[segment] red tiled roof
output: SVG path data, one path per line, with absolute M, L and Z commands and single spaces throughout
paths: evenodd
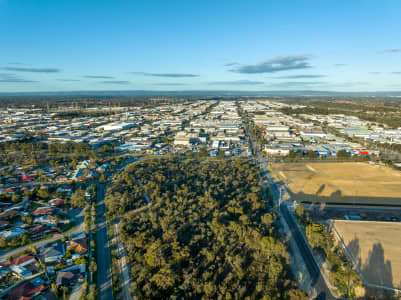
M 57 206 L 62 205 L 64 204 L 64 200 L 62 199 L 56 199 L 56 200 L 52 202 L 52 206 L 53 205 Z
M 16 258 L 11 261 L 6 262 L 6 265 L 10 266 L 11 265 L 19 265 L 23 263 L 32 259 L 35 259 L 35 257 L 31 255 L 27 254 Z
M 34 285 L 29 282 L 26 282 L 22 284 L 13 289 L 6 294 L 7 295 L 9 299 L 25 299 L 22 297 L 28 297 L 33 295 L 46 289 L 47 287 L 43 284 L 40 285 L 35 287 Z
M 84 239 L 74 240 L 70 241 L 70 243 L 68 247 L 67 248 L 68 250 L 73 249 L 75 252 L 80 253 L 86 252 L 88 250 L 87 247 L 86 238 Z
M 50 213 L 54 210 L 52 208 L 42 209 L 38 208 L 40 209 L 36 209 L 33 213 L 34 215 L 41 214 L 45 214 Z
M 24 181 L 31 181 L 35 180 L 35 178 L 25 175 L 22 177 L 23 182 Z
M 34 232 L 40 230 L 45 226 L 41 224 L 36 226 L 32 228 L 31 227 L 31 232 Z
M 17 213 L 18 215 L 18 211 L 14 210 L 7 210 L 9 211 L 1 212 L 0 215 L 0 219 L 5 218 L 7 218 L 11 216 L 11 217 L 16 215 Z

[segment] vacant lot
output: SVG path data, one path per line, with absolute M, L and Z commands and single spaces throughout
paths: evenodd
M 366 163 L 311 163 L 307 164 L 299 163 L 290 163 L 288 164 L 277 164 L 272 167 L 273 174 L 277 179 L 286 183 L 294 198 L 300 201 L 354 203 L 396 204 L 401 205 L 401 172 L 392 170 L 381 166 L 373 165 Z
M 392 287 L 401 288 L 401 257 L 400 253 L 401 245 L 401 240 L 399 237 L 401 230 L 401 223 L 383 222 L 349 221 L 336 220 L 334 224 L 338 232 L 341 236 L 365 277 L 371 283 Z

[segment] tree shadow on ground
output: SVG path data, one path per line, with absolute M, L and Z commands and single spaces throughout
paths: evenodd
M 347 245 L 348 252 L 349 251 L 353 257 L 354 262 L 357 264 L 360 269 L 361 269 L 362 266 L 361 263 L 360 251 L 359 240 L 357 237 L 353 237 L 355 238 Z
M 319 188 L 316 193 L 316 195 L 320 195 L 323 191 L 324 190 L 326 185 L 324 184 L 322 184 Z
M 294 193 L 290 189 L 289 191 L 291 198 L 301 203 L 310 204 L 319 204 L 324 203 L 329 204 L 344 205 L 363 205 L 375 207 L 376 206 L 380 207 L 383 206 L 392 206 L 401 207 L 401 197 L 393 198 L 395 197 L 380 197 L 358 196 L 348 196 L 342 194 L 341 190 L 337 190 L 328 196 L 323 196 L 320 194 L 308 194 L 301 192 Z
M 362 271 L 368 278 L 372 278 L 373 283 L 378 285 L 390 287 L 394 287 L 393 282 L 392 269 L 390 260 L 385 260 L 383 247 L 381 243 L 374 243 L 372 250 L 369 251 L 369 255 L 367 259 L 362 267 Z M 389 290 L 370 288 L 366 288 L 366 295 L 368 299 L 396 299 L 393 291 Z
M 361 256 L 361 249 L 359 244 L 359 240 L 356 236 L 346 247 L 353 257 L 353 259 L 361 271 L 367 281 L 371 284 L 388 287 L 394 287 L 391 262 L 385 259 L 383 247 L 381 243 L 374 243 L 372 248 L 369 252 L 367 259 L 363 262 Z M 394 291 L 379 288 L 369 287 L 365 287 L 366 290 L 365 299 L 399 299 Z

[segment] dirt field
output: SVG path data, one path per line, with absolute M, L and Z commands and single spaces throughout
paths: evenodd
M 342 221 L 344 220 L 335 220 L 334 225 L 350 251 L 357 262 L 365 277 L 370 283 L 392 287 L 401 288 L 401 240 L 400 236 L 401 228 L 401 223 L 389 222 Z
M 385 167 L 363 163 L 289 163 L 287 164 L 276 164 L 272 166 L 272 174 L 276 179 L 286 183 L 294 198 L 300 201 L 325 202 L 354 203 L 401 204 L 401 172 L 392 170 Z

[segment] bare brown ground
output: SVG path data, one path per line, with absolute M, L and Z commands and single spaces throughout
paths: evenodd
M 299 163 L 276 164 L 271 167 L 272 173 L 276 179 L 285 182 L 295 198 L 304 201 L 323 201 L 340 202 L 351 201 L 356 203 L 360 202 L 369 203 L 373 202 L 391 204 L 401 204 L 401 172 L 384 167 L 365 163 L 354 163 L 311 163 L 307 164 Z
M 401 223 L 389 222 L 350 221 L 336 220 L 333 224 L 344 241 L 348 249 L 352 254 L 366 279 L 371 283 L 390 287 L 401 288 Z

